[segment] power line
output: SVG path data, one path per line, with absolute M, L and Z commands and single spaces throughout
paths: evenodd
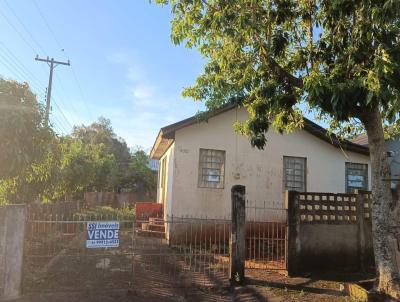
M 37 52 L 30 42 L 28 42 L 26 38 L 24 36 L 3 12 L 4 11 L 0 10 L 0 13 L 8 24 L 18 35 L 21 39 L 33 52 L 37 53 Z M 37 41 L 29 31 L 23 23 L 17 16 L 14 11 L 10 9 L 20 24 L 21 24 L 31 37 L 31 38 L 39 47 L 39 48 L 43 50 L 43 49 Z M 57 107 L 66 120 L 68 124 L 70 124 L 68 120 L 66 118 L 61 109 L 61 108 Z M 15 72 L 12 67 L 8 69 L 15 75 Z M 9 8 L 11 8 L 8 3 L 6 3 Z M 20 75 L 16 77 L 20 79 Z M 48 113 L 46 116 L 48 117 Z M 24 78 L 23 76 L 22 79 Z
M 46 52 L 37 41 L 29 30 L 24 24 L 7 1 L 8 0 L 3 0 L 6 5 L 17 20 L 26 32 L 27 32 L 31 39 L 38 47 L 43 53 L 43 54 L 47 55 Z
M 95 120 L 95 118 L 86 101 L 86 95 L 83 90 L 76 75 L 74 68 L 72 66 L 71 70 L 76 83 L 79 89 L 81 95 L 81 99 L 83 102 L 86 108 L 91 116 L 92 119 Z
M 8 24 L 12 27 L 19 36 L 28 46 L 34 53 L 37 53 L 33 46 L 26 40 L 18 29 L 13 25 L 5 14 L 0 9 L 0 13 Z
M 57 119 L 56 119 L 53 117 L 51 122 L 50 123 L 54 128 L 55 130 L 61 134 L 67 133 L 67 131 L 65 129 L 64 125 Z
M 4 43 L 0 41 L 0 50 L 3 54 L 3 58 L 12 63 L 15 67 L 17 69 L 31 82 L 35 82 L 38 86 L 44 86 L 37 77 L 30 72 L 15 56 L 7 47 Z
M 27 82 L 24 80 L 26 80 L 24 75 L 14 67 L 16 65 L 12 65 L 12 61 L 11 63 L 3 58 L 5 57 L 0 54 L 0 60 L 4 65 L 13 75 L 13 76 L 21 82 Z M 57 119 L 55 119 L 58 128 L 60 132 L 65 132 L 65 129 L 61 122 Z M 36 85 L 31 84 L 29 85 L 35 89 L 40 90 Z M 41 103 L 41 99 L 39 96 L 38 100 L 39 104 Z M 62 127 L 60 126 L 61 124 L 62 126 Z
M 56 42 L 60 49 L 62 49 L 62 48 L 55 34 L 52 30 L 50 26 L 40 8 L 37 2 L 33 0 L 33 2 L 41 17 L 45 24 L 47 28 L 50 32 L 52 36 Z M 79 115 L 77 111 L 73 105 L 72 102 L 69 102 L 69 106 L 73 109 L 71 110 L 74 111 L 75 116 L 78 116 Z M 59 78 L 56 73 L 55 77 L 56 79 L 59 83 L 63 91 L 64 90 L 65 91 L 64 87 L 63 87 L 62 83 L 59 79 Z M 69 61 L 64 54 L 65 59 L 69 62 Z M 74 118 L 75 122 L 77 121 L 80 122 Z M 50 90 L 50 95 L 51 93 L 51 88 Z M 41 46 L 38 43 L 39 47 Z M 73 67 L 70 64 L 71 68 Z
M 4 49 L 0 48 L 0 59 L 4 65 L 16 78 L 22 82 L 30 81 L 30 87 L 36 90 L 40 93 L 40 91 L 46 90 L 41 86 L 46 86 L 39 82 L 41 81 L 35 77 L 12 53 L 5 44 L 0 41 L 0 47 L 2 43 Z M 62 132 L 66 132 L 64 126 L 54 115 L 54 119 L 56 119 L 58 125 L 62 125 Z M 40 103 L 42 103 L 42 97 L 39 96 L 38 101 Z M 42 92 L 45 98 L 46 93 Z M 69 124 L 68 120 L 65 121 Z M 60 126 L 57 127 L 61 130 Z
M 45 59 L 40 58 L 36 56 L 35 60 L 38 61 L 44 62 L 48 64 L 50 69 L 49 78 L 49 82 L 48 86 L 46 104 L 45 122 L 46 126 L 48 124 L 50 107 L 51 96 L 52 90 L 53 72 L 55 67 L 59 65 L 63 65 L 70 66 L 70 61 L 66 62 L 58 61 L 54 60 L 54 58 L 49 59 L 49 56 Z
M 19 68 L 18 67 L 15 63 L 15 62 L 8 60 L 8 58 L 2 53 L 0 53 L 0 60 L 3 64 L 15 78 L 21 82 L 30 82 L 29 87 L 33 88 L 39 92 L 42 90 L 36 82 L 30 81 L 29 77 L 27 77 L 25 72 Z
M 64 59 L 67 59 L 67 56 L 65 54 L 65 50 L 64 48 L 59 41 L 56 34 L 55 34 L 46 18 L 36 0 L 32 0 L 32 1 L 43 21 L 56 43 L 60 50 L 64 51 Z M 88 105 L 86 101 L 86 96 L 84 92 L 76 74 L 73 66 L 71 66 L 71 70 L 75 81 L 77 86 L 80 93 L 81 99 L 87 110 L 93 119 L 95 119 L 93 114 Z
M 65 123 L 68 125 L 70 125 L 64 114 L 63 114 L 61 110 L 61 117 L 63 117 L 65 121 L 64 123 L 59 120 L 56 116 L 53 115 L 54 126 L 57 126 L 59 132 L 61 133 L 65 133 L 69 132 L 65 129 L 72 126 L 69 126 L 65 127 Z M 10 64 L 7 62 L 6 63 L 8 64 L 4 66 L 11 71 L 16 78 L 22 82 L 24 81 L 21 77 L 21 75 L 17 73 L 15 73 L 13 68 L 10 68 Z M 42 99 L 39 95 L 38 99 L 38 103 L 41 104 L 42 103 L 41 100 Z M 29 85 L 35 89 L 40 90 L 34 85 Z M 57 105 L 57 109 L 59 109 L 60 111 L 60 109 Z M 4 63 L 4 61 L 0 60 L 1 61 Z
M 17 73 L 15 69 L 13 69 L 11 65 L 5 60 L 4 59 L 2 55 L 0 55 L 0 59 L 2 63 L 3 61 L 4 66 L 15 76 L 15 78 L 22 82 L 24 82 L 23 76 L 22 78 L 21 75 Z
M 56 42 L 57 45 L 60 49 L 61 50 L 62 48 L 57 38 L 57 37 L 51 28 L 40 8 L 38 4 L 35 0 L 32 0 L 32 1 L 34 4 L 39 13 L 39 14 L 44 22 L 44 23 L 48 29 L 51 34 L 53 38 Z
M 52 113 L 52 119 L 55 126 L 57 123 L 60 132 L 61 134 L 66 133 L 67 133 L 65 126 L 65 122 L 63 122 L 62 123 L 62 119 L 58 119 L 54 114 L 54 110 Z M 44 98 L 48 97 L 47 96 L 47 87 L 46 89 L 46 93 Z M 68 120 L 64 118 L 64 121 L 66 121 L 68 125 L 68 121 Z M 61 112 L 62 114 L 62 111 Z M 68 129 L 68 126 L 67 127 Z
M 61 109 L 58 104 L 54 98 L 52 98 L 54 104 L 56 108 L 58 108 L 62 116 L 66 122 L 68 126 L 68 127 L 73 128 L 72 124 L 69 121 L 62 110 Z
M 75 123 L 79 124 L 80 121 L 77 118 L 79 115 L 78 111 L 72 103 L 73 102 L 69 102 L 69 106 L 72 110 L 74 114 L 74 119 Z M 66 90 L 63 83 L 60 79 L 58 75 L 56 74 L 55 73 L 55 78 L 58 84 L 58 85 L 64 93 L 66 96 Z M 71 67 L 73 66 L 71 65 L 70 65 Z

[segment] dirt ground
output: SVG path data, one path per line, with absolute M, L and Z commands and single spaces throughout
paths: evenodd
M 308 278 L 288 278 L 276 272 L 269 272 L 265 270 L 247 270 L 246 275 L 246 286 L 232 288 L 228 286 L 205 286 L 192 284 L 191 286 L 183 287 L 177 287 L 171 286 L 171 280 L 160 280 L 154 287 L 148 286 L 134 286 L 130 289 L 112 289 L 108 290 L 100 289 L 93 290 L 93 289 L 75 291 L 57 292 L 38 292 L 27 294 L 16 302 L 40 302 L 38 301 L 64 302 L 82 301 L 83 302 L 107 302 L 116 301 L 127 302 L 133 301 L 142 302 L 147 301 L 154 302 L 175 301 L 179 302 L 200 301 L 241 301 L 245 302 L 256 301 L 276 302 L 281 301 L 298 302 L 302 301 L 309 302 L 313 301 L 334 302 L 348 302 L 353 301 L 339 290 L 341 282 L 328 280 L 322 276 L 312 276 Z M 343 281 L 349 277 L 343 276 Z
M 348 281 L 350 275 L 336 276 L 332 279 L 332 273 L 325 276 L 312 276 L 305 278 L 288 278 L 281 274 L 263 269 L 246 269 L 246 284 L 240 287 L 230 288 L 228 281 L 228 263 L 220 260 L 216 261 L 210 256 L 191 252 L 185 254 L 172 250 L 165 242 L 147 238 L 137 238 L 134 246 L 131 242 L 131 234 L 127 233 L 119 248 L 112 250 L 81 250 L 84 238 L 75 237 L 53 253 L 51 258 L 43 257 L 43 252 L 27 259 L 24 284 L 24 296 L 16 301 L 21 302 L 67 302 L 80 301 L 84 302 L 135 301 L 165 302 L 174 301 L 180 302 L 193 301 L 268 301 L 272 302 L 285 301 L 306 301 L 344 302 L 352 301 L 340 291 L 340 281 Z M 351 276 L 353 280 L 361 276 Z

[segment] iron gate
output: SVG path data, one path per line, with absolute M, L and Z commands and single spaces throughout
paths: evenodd
M 229 241 L 231 220 L 183 217 L 151 218 L 144 220 L 136 220 L 134 216 L 106 215 L 96 214 L 92 211 L 83 211 L 79 208 L 64 215 L 37 212 L 29 213 L 26 230 L 26 238 L 23 287 L 25 292 L 31 292 L 122 289 L 133 289 L 160 288 L 227 285 L 229 281 Z M 285 270 L 287 255 L 286 211 L 247 201 L 246 206 L 246 269 L 262 269 Z M 88 249 L 85 244 L 87 223 L 97 221 L 118 221 L 120 226 L 120 242 L 118 247 Z
M 245 267 L 249 269 L 286 270 L 287 256 L 287 215 L 286 210 L 277 206 L 273 203 L 257 202 L 246 200 L 246 263 Z
M 133 229 L 134 222 L 130 220 L 125 220 L 115 217 L 92 217 L 88 220 L 77 217 L 60 217 L 30 217 L 27 223 L 27 229 L 25 249 L 23 292 L 43 292 L 89 290 L 127 288 L 131 286 L 133 268 L 132 264 L 133 248 Z M 118 221 L 120 226 L 120 243 L 118 248 L 104 248 L 86 249 L 86 232 L 87 224 L 95 221 Z
M 230 222 L 205 219 L 172 218 L 147 221 L 138 221 L 110 215 L 99 215 L 83 216 L 74 214 L 69 216 L 49 215 L 30 215 L 27 220 L 23 288 L 24 292 L 42 292 L 121 289 L 144 290 L 160 288 L 224 285 L 228 283 L 229 258 L 229 238 Z M 118 247 L 87 249 L 85 244 L 87 224 L 98 221 L 118 221 L 120 226 L 120 242 Z
M 175 287 L 228 285 L 229 261 L 229 241 L 230 221 L 209 219 L 167 217 L 166 220 L 155 218 L 144 221 L 137 221 L 134 234 L 133 253 L 134 284 L 146 287 L 155 288 L 164 286 Z

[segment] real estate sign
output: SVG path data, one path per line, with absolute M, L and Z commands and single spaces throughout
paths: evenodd
M 98 248 L 119 247 L 119 232 L 120 226 L 118 221 L 93 221 L 91 222 L 87 222 L 86 248 Z

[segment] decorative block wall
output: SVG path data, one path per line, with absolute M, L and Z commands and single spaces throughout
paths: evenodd
M 348 194 L 318 193 L 298 193 L 297 197 L 298 201 L 300 220 L 301 223 L 345 224 L 357 224 L 359 219 L 370 220 L 370 193 Z
M 339 269 L 367 269 L 373 266 L 374 259 L 372 241 L 371 206 L 371 193 L 366 191 L 358 191 L 353 194 L 341 194 L 287 191 L 286 196 L 286 205 L 288 213 L 288 261 L 287 265 L 289 274 L 294 275 L 315 270 Z

